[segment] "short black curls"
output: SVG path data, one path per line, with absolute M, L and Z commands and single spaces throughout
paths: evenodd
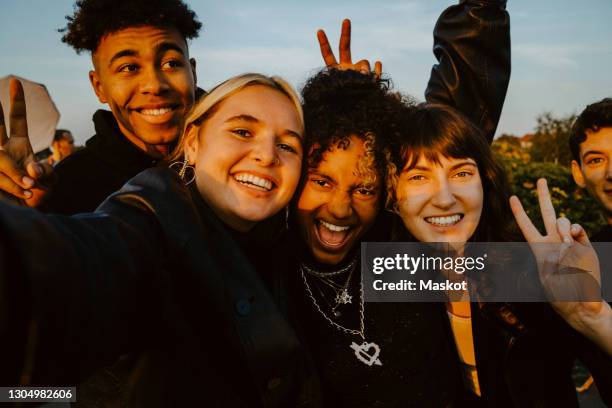
M 95 52 L 101 40 L 105 35 L 116 32 L 129 27 L 148 26 L 177 29 L 185 40 L 197 37 L 202 24 L 198 20 L 196 15 L 182 0 L 77 0 L 74 6 L 74 15 L 65 17 L 68 21 L 66 28 L 57 30 L 63 34 L 62 41 L 75 49 L 78 54 L 85 50 Z
M 605 127 L 612 127 L 612 98 L 605 98 L 600 101 L 589 105 L 585 109 L 578 117 L 572 127 L 569 139 L 569 144 L 574 160 L 581 164 L 580 151 L 580 144 L 584 142 L 588 136 L 588 132 L 596 132 Z
M 374 74 L 363 74 L 355 71 L 331 69 L 322 71 L 308 80 L 302 90 L 304 119 L 306 125 L 307 143 L 305 151 L 309 152 L 306 164 L 309 169 L 318 167 L 325 152 L 335 147 L 348 146 L 350 136 L 355 135 L 366 142 L 369 146 L 367 155 L 372 156 L 368 166 L 384 181 L 387 173 L 386 166 L 388 153 L 401 127 L 400 120 L 411 106 L 411 102 L 393 91 L 389 80 L 375 78 Z

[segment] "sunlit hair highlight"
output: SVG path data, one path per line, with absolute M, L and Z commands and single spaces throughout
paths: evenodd
M 223 101 L 234 94 L 248 87 L 257 85 L 269 87 L 283 94 L 289 98 L 295 107 L 299 117 L 300 123 L 303 127 L 304 121 L 301 103 L 298 95 L 291 85 L 282 78 L 275 76 L 270 77 L 255 73 L 248 73 L 233 77 L 225 81 L 218 85 L 196 103 L 188 114 L 185 120 L 183 131 L 176 147 L 167 160 L 171 162 L 182 159 L 184 155 L 185 143 L 185 136 L 189 127 L 194 126 L 198 127 L 216 112 Z

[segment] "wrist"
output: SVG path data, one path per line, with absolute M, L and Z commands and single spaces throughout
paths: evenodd
M 576 315 L 572 325 L 577 330 L 597 344 L 610 354 L 612 354 L 612 309 L 606 301 L 601 301 L 596 304 L 592 301 L 587 307 L 583 307 Z

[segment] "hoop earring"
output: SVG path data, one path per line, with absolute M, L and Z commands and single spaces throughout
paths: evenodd
M 195 177 L 195 170 L 194 166 L 190 165 L 186 159 L 182 161 L 176 161 L 170 164 L 168 167 L 176 171 L 185 184 L 188 185 L 194 181 Z M 188 175 L 186 174 L 191 173 Z
M 285 208 L 285 225 L 287 230 L 289 230 L 289 225 L 290 211 L 289 206 L 288 204 Z

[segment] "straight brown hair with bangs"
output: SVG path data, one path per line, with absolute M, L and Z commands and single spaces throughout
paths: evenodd
M 514 222 L 509 204 L 509 187 L 504 169 L 494 158 L 489 144 L 482 131 L 465 116 L 451 107 L 444 105 L 423 103 L 414 107 L 407 117 L 400 143 L 392 160 L 395 171 L 391 172 L 388 181 L 391 208 L 395 208 L 397 182 L 402 171 L 413 168 L 422 157 L 435 164 L 440 164 L 440 157 L 460 159 L 471 158 L 476 162 L 483 185 L 484 198 L 482 216 L 471 241 L 512 241 L 516 239 Z

